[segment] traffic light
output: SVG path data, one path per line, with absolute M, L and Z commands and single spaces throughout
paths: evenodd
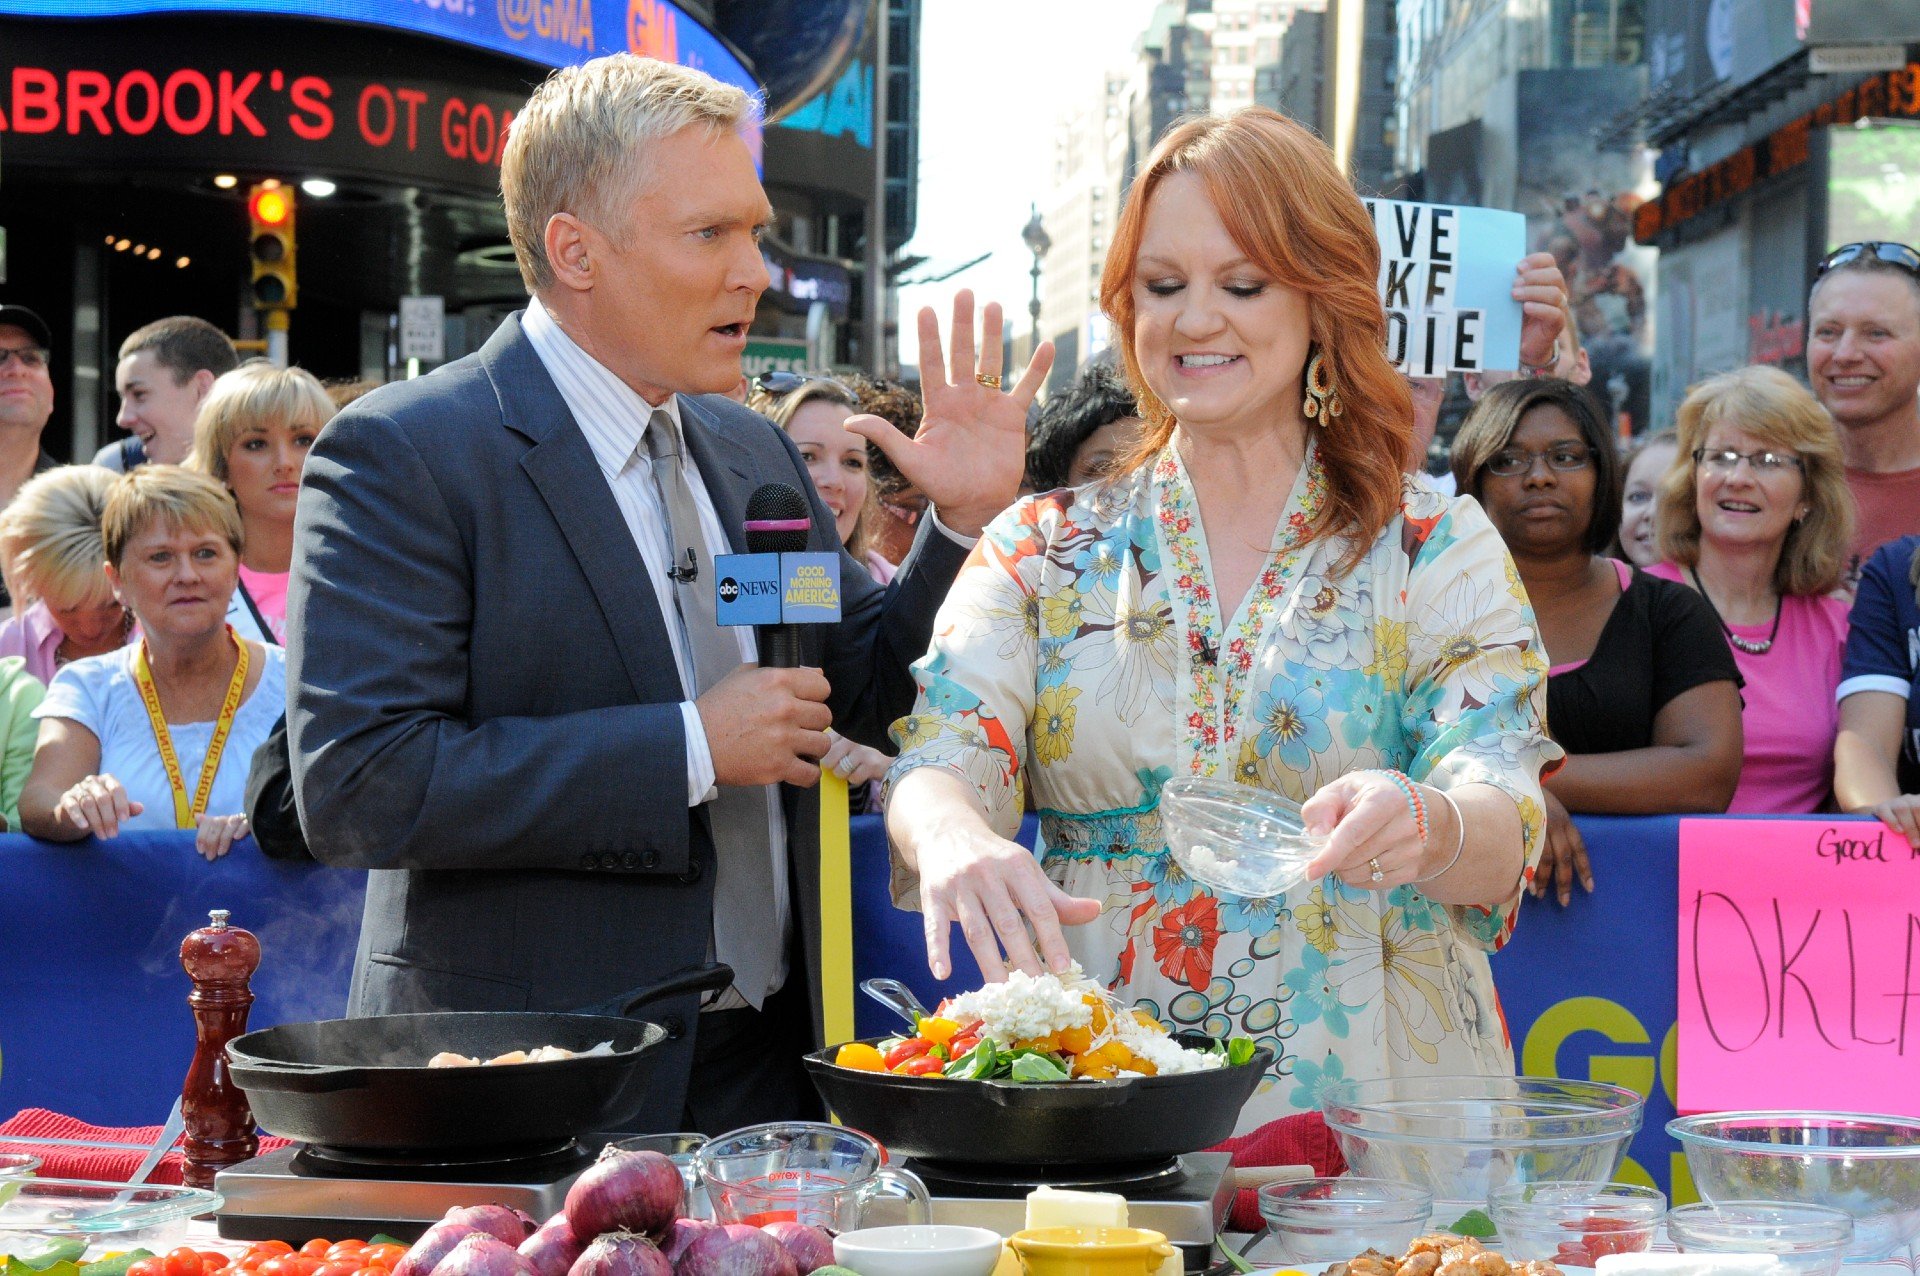
M 269 311 L 291 310 L 297 303 L 294 190 L 273 179 L 254 185 L 249 192 L 248 207 L 251 224 L 250 251 L 253 301 L 256 308 Z

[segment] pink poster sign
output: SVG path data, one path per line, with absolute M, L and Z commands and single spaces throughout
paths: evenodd
M 1688 819 L 1679 824 L 1678 1110 L 1683 1111 L 1813 1108 L 1920 1116 L 1920 854 L 1876 821 Z

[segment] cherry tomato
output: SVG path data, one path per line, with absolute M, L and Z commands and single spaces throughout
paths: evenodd
M 331 1260 L 363 1252 L 368 1248 L 368 1242 L 356 1238 L 339 1240 L 333 1243 L 326 1252 L 326 1257 Z
M 301 1254 L 286 1256 L 288 1261 L 295 1262 L 298 1266 L 299 1276 L 316 1276 L 320 1268 L 324 1265 L 326 1260 L 322 1257 Z
M 257 1276 L 303 1276 L 298 1256 L 289 1254 L 276 1256 L 268 1259 L 257 1268 Z
M 333 1243 L 323 1238 L 314 1238 L 299 1247 L 299 1253 L 311 1257 L 324 1258 Z
M 330 1259 L 317 1269 L 315 1276 L 351 1276 L 362 1265 L 357 1257 Z
M 267 1258 L 293 1253 L 293 1248 L 289 1243 L 279 1240 L 269 1240 L 253 1243 L 246 1252 L 247 1257 L 257 1254 Z
M 897 1074 L 911 1076 L 924 1076 L 941 1072 L 944 1066 L 942 1061 L 930 1055 L 923 1054 L 912 1058 L 894 1070 Z
M 202 1276 L 217 1276 L 228 1271 L 232 1261 L 226 1255 L 202 1252 L 201 1256 L 202 1266 Z
M 128 1276 L 165 1276 L 164 1260 L 157 1258 L 138 1259 L 128 1267 Z
M 964 1034 L 955 1037 L 949 1044 L 949 1049 L 953 1057 L 957 1059 L 963 1056 L 975 1047 L 978 1043 L 978 1036 Z
M 886 1052 L 884 1056 L 884 1061 L 889 1070 L 898 1070 L 900 1065 L 910 1059 L 927 1054 L 933 1043 L 917 1037 L 905 1040 Z
M 201 1255 L 190 1247 L 182 1246 L 167 1252 L 163 1261 L 165 1276 L 203 1276 L 203 1265 Z
M 363 1257 L 367 1265 L 390 1268 L 397 1264 L 407 1251 L 409 1246 L 393 1243 L 386 1244 L 370 1245 L 364 1253 Z
M 390 1276 L 389 1268 L 376 1265 L 370 1265 L 356 1269 L 352 1276 Z

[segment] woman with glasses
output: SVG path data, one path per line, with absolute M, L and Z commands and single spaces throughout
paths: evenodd
M 1724 811 L 1740 777 L 1742 739 L 1737 669 L 1711 608 L 1690 590 L 1605 556 L 1620 518 L 1618 461 L 1600 406 L 1588 392 L 1562 379 L 1508 381 L 1488 389 L 1458 429 L 1451 457 L 1459 490 L 1478 499 L 1505 542 L 1536 615 L 1551 664 L 1547 695 L 1547 726 L 1569 757 L 1543 784 L 1547 819 L 1545 851 L 1531 890 L 1569 904 L 1575 882 L 1592 892 L 1595 875 L 1570 812 L 1620 814 Z
M 1830 807 L 1837 718 L 1834 697 L 1847 630 L 1847 604 L 1835 595 L 1846 569 L 1855 513 L 1834 421 L 1806 389 L 1778 368 L 1751 367 L 1710 378 L 1691 390 L 1677 413 L 1680 459 L 1663 480 L 1657 517 L 1658 540 L 1668 559 L 1649 570 L 1695 589 L 1715 608 L 1744 681 L 1744 757 L 1740 783 L 1727 810 L 1736 813 L 1813 813 Z
M 882 585 L 890 583 L 898 568 L 869 546 L 869 529 L 876 518 L 869 468 L 869 448 L 864 438 L 845 428 L 845 422 L 861 410 L 851 388 L 831 377 L 777 371 L 757 377 L 747 405 L 769 417 L 791 437 L 824 504 L 834 516 L 839 543 Z M 877 794 L 868 788 L 884 776 L 892 757 L 832 732 L 832 746 L 820 761 L 823 768 L 836 770 L 849 784 L 853 814 L 877 808 Z

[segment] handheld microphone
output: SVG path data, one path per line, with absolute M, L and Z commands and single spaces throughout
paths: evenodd
M 805 551 L 812 526 L 811 510 L 804 495 L 789 484 L 770 483 L 759 486 L 750 496 L 745 511 L 745 543 L 750 554 L 797 554 Z M 794 668 L 801 664 L 798 628 L 783 617 L 782 622 L 763 627 L 763 665 L 776 668 Z

